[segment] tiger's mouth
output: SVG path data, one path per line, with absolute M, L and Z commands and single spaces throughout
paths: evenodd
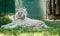
M 23 19 L 21 20 L 25 19 L 25 15 L 24 16 L 20 16 L 18 19 Z
M 20 18 L 20 19 L 24 19 L 25 17 L 25 15 Z

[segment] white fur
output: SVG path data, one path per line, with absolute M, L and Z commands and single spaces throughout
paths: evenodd
M 36 28 L 48 28 L 47 24 L 46 26 L 45 23 L 43 21 L 39 20 L 31 19 L 27 17 L 27 12 L 25 8 L 20 8 L 20 10 L 19 8 L 14 16 L 14 20 L 12 21 L 13 22 L 6 25 L 0 26 L 3 28 L 14 28 L 18 26 L 23 26 L 24 27 L 28 26 L 29 27 L 33 27 L 34 26 Z

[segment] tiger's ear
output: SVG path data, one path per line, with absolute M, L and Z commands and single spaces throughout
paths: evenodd
M 26 8 L 19 8 L 18 10 L 22 11 L 26 11 Z
M 15 9 L 16 13 L 18 10 L 19 9 Z
M 26 8 L 24 8 L 24 11 L 26 11 Z
M 22 8 L 18 8 L 14 9 L 17 11 L 15 12 L 20 11 L 26 11 L 26 8 L 24 7 Z
M 25 7 L 23 7 L 24 11 L 27 11 Z

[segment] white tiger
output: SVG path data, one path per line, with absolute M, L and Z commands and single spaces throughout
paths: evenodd
M 6 25 L 1 26 L 1 28 L 14 28 L 18 26 L 23 26 L 24 27 L 29 26 L 27 27 L 31 27 L 35 26 L 33 27 L 38 29 L 39 28 L 48 28 L 48 27 L 43 21 L 39 20 L 31 19 L 27 17 L 27 13 L 26 8 L 20 8 L 18 9 L 17 10 L 17 11 L 15 15 L 14 16 L 14 20 L 10 23 Z

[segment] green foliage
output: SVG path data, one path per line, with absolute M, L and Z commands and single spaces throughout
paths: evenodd
M 3 25 L 10 23 L 12 21 L 8 18 L 2 17 L 0 17 L 0 26 Z
M 25 35 L 22 33 L 27 33 L 28 35 L 26 36 L 34 35 L 35 32 L 37 36 L 38 33 L 38 35 L 42 34 L 42 36 L 49 36 L 49 35 L 53 36 L 51 35 L 56 36 L 58 34 L 59 36 L 60 32 L 59 30 L 60 30 L 60 29 L 53 29 L 55 28 L 45 29 L 38 29 L 27 27 L 19 27 L 21 26 L 11 29 L 4 29 L 0 28 L 0 33 L 3 33 L 7 35 L 12 35 L 12 34 L 16 36 L 18 36 L 20 34 L 21 36 L 21 34 Z M 32 34 L 31 35 L 31 33 L 32 33 Z
M 8 12 L 6 13 L 10 12 L 14 12 L 15 10 L 15 3 L 14 2 L 16 1 L 12 0 L 0 0 L 0 15 L 3 11 L 4 13 Z
M 6 13 L 6 14 L 2 13 L 0 16 L 0 26 L 3 25 L 4 25 L 9 23 L 13 20 L 9 19 L 10 18 L 8 17 L 13 15 L 13 13 L 8 13 L 10 14 Z

